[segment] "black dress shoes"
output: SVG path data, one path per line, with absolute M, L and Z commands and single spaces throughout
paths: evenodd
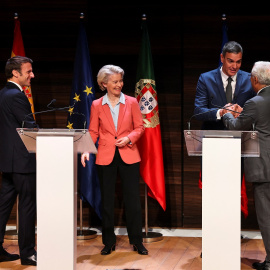
M 266 261 L 268 262 L 265 261 L 263 262 L 256 262 L 252 264 L 253 269 L 262 270 L 270 270 L 270 266 L 269 264 L 270 262 Z
M 36 253 L 31 256 L 25 258 L 21 258 L 21 265 L 31 265 L 36 266 L 37 264 L 37 255 Z
M 270 266 L 268 265 L 263 266 L 262 268 L 258 268 L 256 269 L 263 270 L 270 270 Z
M 264 267 L 266 263 L 266 261 L 262 262 L 261 263 L 259 262 L 254 262 L 252 265 L 253 269 L 260 269 Z
M 101 251 L 101 255 L 107 255 L 111 254 L 112 251 L 115 251 L 115 244 L 111 245 L 105 245 L 105 246 Z
M 1 245 L 0 247 L 0 262 L 12 261 L 17 260 L 21 257 L 17 254 L 11 254 L 6 251 Z
M 134 244 L 133 247 L 134 251 L 136 251 L 139 253 L 137 254 L 144 255 L 148 255 L 148 250 L 144 247 L 142 243 L 138 243 L 140 244 Z

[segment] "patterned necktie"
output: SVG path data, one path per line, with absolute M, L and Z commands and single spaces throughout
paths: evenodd
M 231 77 L 228 77 L 228 83 L 226 89 L 226 95 L 227 103 L 231 103 L 232 101 L 232 87 L 231 83 L 232 79 Z

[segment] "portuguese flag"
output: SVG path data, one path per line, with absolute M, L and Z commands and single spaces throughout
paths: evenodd
M 163 153 L 162 149 L 158 102 L 157 96 L 155 79 L 150 44 L 145 16 L 142 21 L 142 38 L 138 64 L 135 91 L 135 97 L 137 98 L 143 118 L 145 128 L 145 132 L 141 138 L 137 143 L 141 155 L 140 172 L 141 176 L 147 185 L 148 189 L 148 195 L 158 201 L 158 202 L 165 212 L 166 208 L 165 181 L 164 176 Z

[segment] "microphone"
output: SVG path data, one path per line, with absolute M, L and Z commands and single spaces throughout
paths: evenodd
M 55 100 L 57 99 L 52 99 L 54 100 L 51 100 L 49 104 L 48 103 L 47 108 L 51 109 L 54 108 L 50 106 L 57 101 Z
M 229 109 L 226 108 L 231 105 L 226 106 L 222 107 L 221 107 L 212 103 L 213 96 L 212 98 L 211 96 L 211 105 L 212 105 L 220 109 L 226 109 L 226 110 L 240 114 L 241 114 L 241 112 L 239 112 Z M 244 115 L 251 118 L 253 122 L 252 123 L 252 130 L 255 131 L 255 120 L 252 116 L 245 114 L 242 113 L 243 116 Z
M 190 130 L 190 123 L 192 118 L 200 115 L 208 113 L 213 111 L 217 111 L 217 108 L 212 108 L 214 109 L 210 109 L 206 111 L 192 115 L 187 123 L 188 125 L 188 130 Z
M 76 100 L 75 99 L 73 105 L 66 107 L 59 108 L 55 108 L 49 107 L 52 109 L 37 112 L 31 113 L 30 113 L 26 115 L 25 116 L 22 122 L 22 128 L 24 128 L 25 120 L 29 117 L 35 115 L 49 112 L 58 111 L 63 111 L 68 112 L 68 109 L 73 108 L 78 101 Z M 47 106 L 47 107 L 56 101 L 54 98 Z

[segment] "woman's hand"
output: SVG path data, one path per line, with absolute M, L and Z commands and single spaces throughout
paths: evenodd
M 86 165 L 85 161 L 88 160 L 89 162 L 89 153 L 87 152 L 85 152 L 81 154 L 81 162 L 83 166 L 84 168 Z
M 115 144 L 116 146 L 121 148 L 122 147 L 123 147 L 129 143 L 130 143 L 130 141 L 129 137 L 123 137 L 119 139 L 118 139 Z

